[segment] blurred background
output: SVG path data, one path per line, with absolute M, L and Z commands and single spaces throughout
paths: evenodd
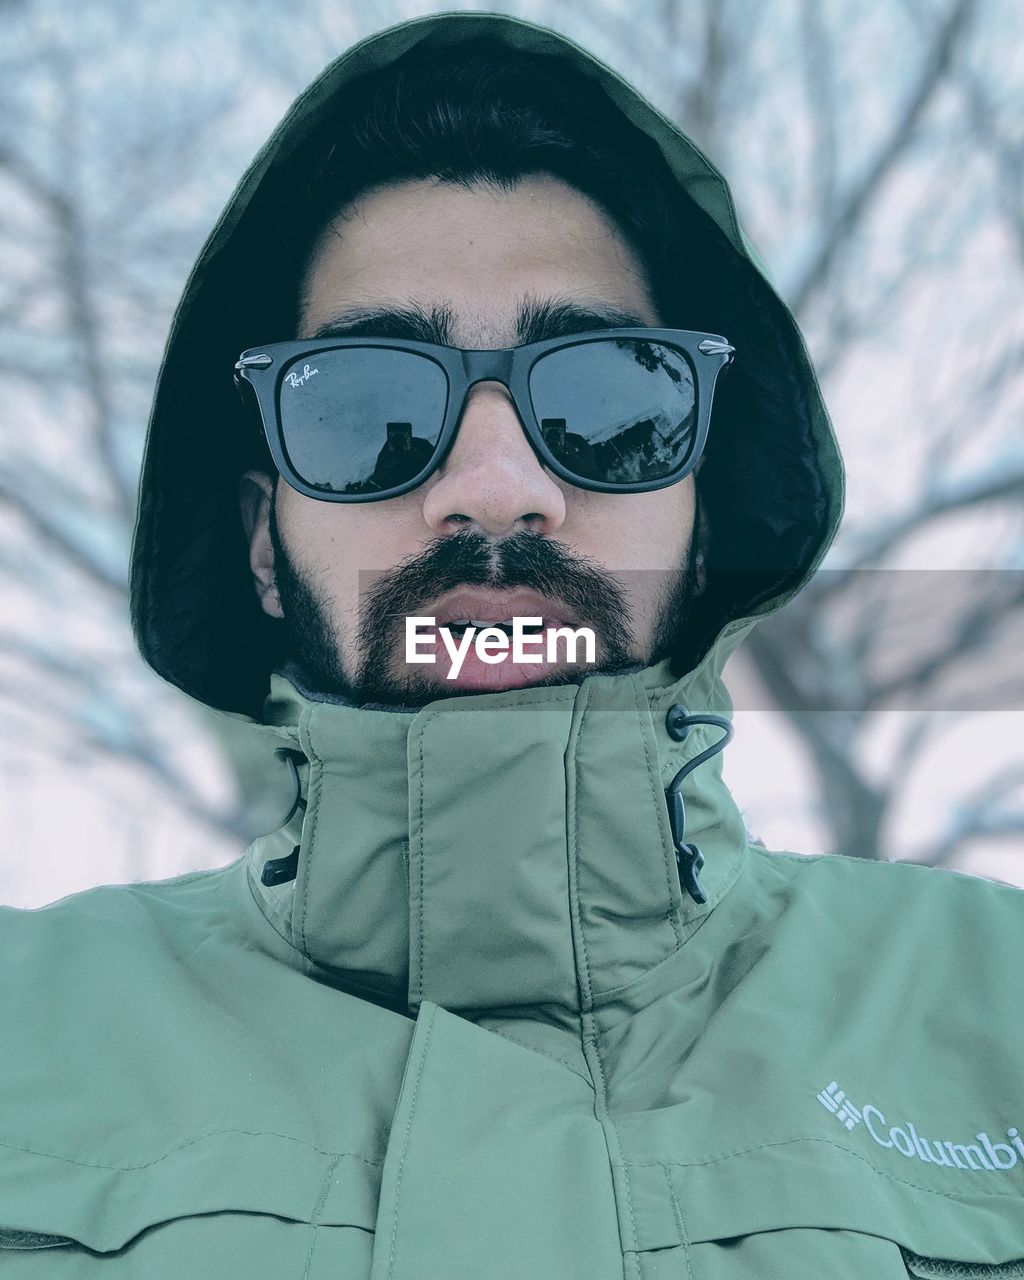
M 689 132 L 731 181 L 745 227 L 803 326 L 849 468 L 848 510 L 841 536 L 813 587 L 751 639 L 728 669 L 738 729 L 724 768 L 753 833 L 771 848 L 926 862 L 1024 885 L 1024 9 L 1012 0 L 567 0 L 487 5 L 559 29 L 617 69 Z M 238 722 L 210 714 L 155 678 L 135 655 L 125 589 L 137 477 L 152 390 L 172 314 L 194 257 L 247 164 L 297 93 L 350 43 L 390 23 L 440 10 L 481 6 L 393 0 L 226 0 L 164 4 L 122 0 L 0 0 L 0 681 L 0 902 L 31 907 L 97 883 L 160 878 L 229 861 L 284 814 L 288 786 Z

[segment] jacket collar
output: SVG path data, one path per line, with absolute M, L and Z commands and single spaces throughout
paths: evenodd
M 266 917 L 322 979 L 379 1003 L 414 1014 L 424 999 L 461 1013 L 551 1007 L 574 1013 L 587 1011 L 677 950 L 736 880 L 746 848 L 744 823 L 721 778 L 720 757 L 703 763 L 685 781 L 686 839 L 698 843 L 707 860 L 702 876 L 708 902 L 698 907 L 680 886 L 664 791 L 677 770 L 720 736 L 718 729 L 692 729 L 683 743 L 673 742 L 664 725 L 670 706 L 729 714 L 728 697 L 710 666 L 673 683 L 664 664 L 629 675 L 589 677 L 580 685 L 438 700 L 419 710 L 377 710 L 321 700 L 302 690 L 295 678 L 275 673 L 263 720 L 276 745 L 295 754 L 303 803 L 279 831 L 255 841 L 247 853 L 251 889 Z M 262 883 L 263 866 L 298 848 L 295 880 L 269 886 Z

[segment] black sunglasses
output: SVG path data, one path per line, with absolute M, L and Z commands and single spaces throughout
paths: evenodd
M 716 377 L 732 361 L 734 348 L 720 336 L 672 329 L 622 328 L 582 333 L 501 350 L 463 350 L 425 342 L 361 337 L 282 342 L 245 350 L 235 365 L 235 381 L 244 402 L 254 397 L 274 462 L 286 482 L 306 497 L 335 502 L 371 502 L 399 496 L 421 485 L 443 461 L 453 443 L 469 389 L 480 381 L 499 381 L 509 391 L 526 435 L 539 460 L 561 479 L 583 489 L 611 493 L 644 492 L 674 485 L 694 469 L 705 445 Z

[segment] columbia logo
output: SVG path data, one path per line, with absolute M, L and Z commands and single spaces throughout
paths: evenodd
M 912 1122 L 889 1125 L 885 1114 L 874 1104 L 855 1105 L 836 1081 L 832 1081 L 816 1095 L 819 1103 L 827 1110 L 850 1132 L 862 1125 L 875 1144 L 890 1150 L 895 1149 L 904 1157 L 953 1169 L 964 1170 L 1005 1172 L 1024 1164 L 1024 1141 L 1017 1127 L 1009 1127 L 1006 1132 L 1007 1141 L 993 1141 L 986 1131 L 977 1133 L 971 1143 L 958 1143 L 947 1140 L 926 1139 L 920 1135 Z
M 837 1082 L 833 1081 L 817 1095 L 818 1101 L 836 1116 L 851 1132 L 863 1119 L 861 1111 L 852 1104 L 847 1098 L 844 1091 L 840 1089 Z

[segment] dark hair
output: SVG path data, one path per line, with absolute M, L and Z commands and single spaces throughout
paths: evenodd
M 466 187 L 481 181 L 508 190 L 524 176 L 542 173 L 556 176 L 595 201 L 614 221 L 645 265 L 654 303 L 667 324 L 676 327 L 704 328 L 699 313 L 699 289 L 688 290 L 694 304 L 686 317 L 679 317 L 678 246 L 684 234 L 684 211 L 677 184 L 656 144 L 629 123 L 597 84 L 550 55 L 516 54 L 485 36 L 457 46 L 419 46 L 385 70 L 362 77 L 336 115 L 301 195 L 290 211 L 287 244 L 296 279 L 302 279 L 320 232 L 346 206 L 371 188 L 430 177 Z M 301 313 L 301 299 L 296 299 L 294 315 Z

